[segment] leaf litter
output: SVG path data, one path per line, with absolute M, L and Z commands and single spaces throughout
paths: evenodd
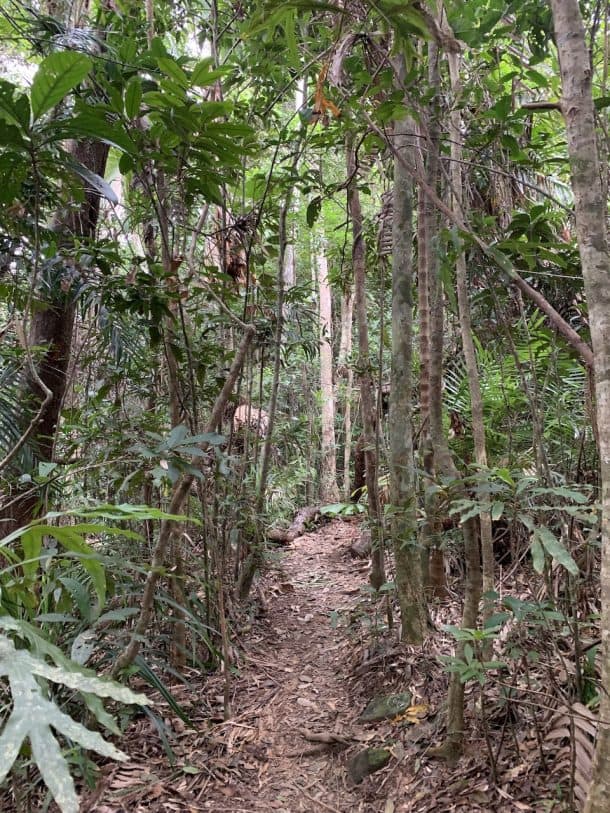
M 396 620 L 388 626 L 388 599 L 375 600 L 368 586 L 368 563 L 353 560 L 349 548 L 362 532 L 357 519 L 335 520 L 299 537 L 275 558 L 261 580 L 260 612 L 233 635 L 237 662 L 231 682 L 231 719 L 223 720 L 223 675 L 205 676 L 191 669 L 185 682 L 171 687 L 174 697 L 187 713 L 194 729 L 177 719 L 163 698 L 155 697 L 155 711 L 162 716 L 162 731 L 146 715 L 133 720 L 119 744 L 131 757 L 129 764 L 103 764 L 95 791 L 82 790 L 82 810 L 103 813 L 158 813 L 162 811 L 232 813 L 270 811 L 281 813 L 423 813 L 545 811 L 556 813 L 570 809 L 553 791 L 561 775 L 565 777 L 571 719 L 580 719 L 577 778 L 589 776 L 593 724 L 577 709 L 552 709 L 547 715 L 547 737 L 541 745 L 538 733 L 521 721 L 506 735 L 506 721 L 490 719 L 490 735 L 498 750 L 496 787 L 491 783 L 487 748 L 477 716 L 478 691 L 466 686 L 467 743 L 464 756 L 455 767 L 429 758 L 428 749 L 442 740 L 447 677 L 437 658 L 452 651 L 447 637 L 435 632 L 421 650 L 399 643 Z M 372 699 L 394 693 L 412 695 L 411 706 L 393 717 L 369 724 L 359 718 Z M 349 777 L 349 762 L 366 749 L 387 749 L 391 756 L 386 765 L 354 786 Z M 431 608 L 434 625 L 457 622 L 461 613 L 458 599 L 450 597 Z M 552 767 L 541 765 L 541 746 Z

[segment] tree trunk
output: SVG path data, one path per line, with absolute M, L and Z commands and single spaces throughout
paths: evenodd
M 33 311 L 27 338 L 28 347 L 45 347 L 44 352 L 37 365 L 36 373 L 43 385 L 51 391 L 52 395 L 42 412 L 37 427 L 30 436 L 30 441 L 36 449 L 42 460 L 53 460 L 56 433 L 67 384 L 76 310 L 72 286 L 66 293 L 60 284 L 48 286 L 49 298 L 45 298 L 43 291 L 39 290 L 37 294 L 44 306 Z M 92 239 L 95 235 L 99 214 L 100 197 L 98 191 L 86 189 L 81 204 L 57 215 L 52 228 L 58 235 L 58 245 L 67 249 L 76 242 Z M 73 159 L 103 178 L 109 149 L 107 145 L 89 139 L 70 143 L 68 150 Z M 7 533 L 30 522 L 34 517 L 39 498 L 34 494 L 16 502 L 12 507 L 10 521 L 2 525 Z M 35 375 L 29 374 L 26 379 L 23 401 L 36 411 L 42 403 L 42 392 Z
M 413 182 L 401 163 L 397 159 L 394 163 L 394 177 L 392 291 L 392 355 L 389 428 L 390 442 L 392 523 L 392 538 L 395 561 L 397 591 L 401 610 L 402 640 L 415 644 L 423 643 L 427 620 L 420 550 L 417 541 L 416 492 L 413 447 L 412 412 L 412 389 L 413 294 L 412 250 Z M 394 125 L 394 144 L 406 163 L 411 161 L 413 121 L 406 118 Z M 397 67 L 400 76 L 405 74 L 404 58 L 400 58 Z
M 348 212 L 352 222 L 353 236 L 352 256 L 355 293 L 355 308 L 358 327 L 358 345 L 359 349 L 358 372 L 360 381 L 361 407 L 369 516 L 371 524 L 373 554 L 370 582 L 378 590 L 385 581 L 384 563 L 383 536 L 380 532 L 381 526 L 381 515 L 379 502 L 376 445 L 376 412 L 369 346 L 366 298 L 366 255 L 363 231 L 363 221 L 357 182 L 357 167 L 355 150 L 352 141 L 347 142 L 347 173 L 350 180 L 347 191 L 348 203 Z
M 343 399 L 343 500 L 349 501 L 351 493 L 351 479 L 350 474 L 352 450 L 352 400 L 354 373 L 351 359 L 353 335 L 353 286 L 351 280 L 342 294 L 341 305 L 341 329 L 340 342 L 337 365 L 337 374 L 344 382 Z
M 320 500 L 324 503 L 336 503 L 339 499 L 339 492 L 337 484 L 336 465 L 335 420 L 335 402 L 333 384 L 332 330 L 332 296 L 328 276 L 328 264 L 323 241 L 316 253 L 316 262 L 319 299 L 319 330 L 321 405 L 321 459 L 320 482 Z
M 603 192 L 596 139 L 594 106 L 592 96 L 590 62 L 578 0 L 551 0 L 562 85 L 561 109 L 565 119 L 575 208 L 576 229 L 588 307 L 594 357 L 602 487 L 602 542 L 601 593 L 602 679 L 598 729 L 592 781 L 584 813 L 607 813 L 610 796 L 610 268 L 606 222 L 607 204 Z
M 421 345 L 421 365 L 422 375 L 420 386 L 426 403 L 427 422 L 432 456 L 424 455 L 424 461 L 433 463 L 435 479 L 443 473 L 438 463 L 444 455 L 443 448 L 446 444 L 442 419 L 442 380 L 444 321 L 443 294 L 440 282 L 438 255 L 439 215 L 432 202 L 425 194 L 420 199 L 418 246 L 420 280 L 420 307 L 427 307 L 427 311 L 420 311 L 420 318 L 423 322 Z M 422 529 L 423 554 L 427 561 L 426 571 L 428 588 L 433 595 L 442 596 L 446 592 L 442 542 L 442 526 L 439 501 L 436 491 L 429 488 L 433 483 L 432 473 L 426 468 L 426 521 Z M 429 81 L 435 95 L 431 103 L 427 129 L 422 140 L 427 182 L 432 189 L 436 190 L 439 184 L 440 167 L 439 150 L 438 94 L 440 82 L 438 64 L 438 47 L 431 41 L 428 46 L 429 56 Z
M 279 219 L 279 245 L 277 275 L 278 296 L 277 301 L 273 376 L 268 411 L 268 424 L 261 454 L 260 471 L 257 484 L 255 505 L 257 514 L 262 519 L 264 509 L 268 474 L 270 465 L 273 433 L 278 396 L 281 367 L 284 322 L 285 278 L 285 254 L 288 243 L 287 232 L 287 218 L 292 199 L 292 190 L 289 189 L 280 210 Z M 242 602 L 248 597 L 254 577 L 263 560 L 264 554 L 265 537 L 261 526 L 251 550 L 243 566 L 237 583 L 237 595 Z M 296 151 L 292 169 L 296 169 L 300 148 Z
M 462 348 L 467 372 L 471 409 L 473 439 L 475 458 L 478 467 L 482 472 L 487 469 L 486 441 L 480 380 L 473 337 L 466 259 L 464 252 L 460 251 L 456 260 L 456 281 Z M 449 68 L 453 106 L 450 114 L 451 172 L 453 207 L 460 219 L 464 219 L 463 208 L 462 135 L 462 119 L 459 106 L 461 96 L 460 61 L 459 54 L 450 51 L 447 55 Z M 491 516 L 490 511 L 480 515 L 480 535 L 482 562 L 482 588 L 485 597 L 494 590 L 494 559 Z M 483 620 L 491 617 L 493 610 L 493 600 L 484 597 L 483 608 Z

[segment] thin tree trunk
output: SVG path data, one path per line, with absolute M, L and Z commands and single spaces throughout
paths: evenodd
M 602 679 L 598 729 L 592 779 L 584 813 L 607 813 L 610 799 L 610 261 L 606 223 L 607 205 L 603 192 L 595 129 L 595 114 L 592 96 L 590 62 L 578 0 L 551 0 L 562 85 L 561 109 L 565 119 L 575 208 L 576 229 L 588 307 L 593 348 L 596 385 L 597 421 L 599 434 L 602 492 L 601 634 L 602 638 Z
M 332 296 L 328 276 L 328 264 L 323 241 L 316 252 L 316 263 L 319 298 L 319 330 L 321 405 L 321 456 L 320 479 L 320 500 L 325 503 L 333 503 L 339 501 L 339 492 L 337 484 L 336 464 L 335 417 L 335 399 L 333 385 L 332 329 Z
M 385 580 L 383 538 L 381 532 L 381 516 L 378 491 L 377 461 L 375 436 L 376 432 L 375 420 L 376 414 L 368 334 L 368 322 L 366 300 L 366 253 L 363 232 L 363 221 L 359 193 L 357 185 L 357 167 L 355 150 L 352 141 L 347 142 L 347 173 L 350 180 L 347 191 L 348 211 L 352 222 L 353 236 L 352 259 L 353 264 L 355 295 L 355 309 L 358 326 L 358 340 L 359 352 L 358 367 L 360 383 L 361 406 L 369 515 L 371 525 L 373 554 L 370 581 L 375 589 L 379 589 Z
M 416 492 L 413 445 L 412 411 L 413 273 L 412 253 L 413 185 L 410 176 L 399 161 L 394 161 L 394 190 L 392 250 L 392 357 L 389 425 L 390 445 L 392 522 L 392 538 L 395 562 L 397 590 L 401 612 L 402 640 L 415 644 L 421 644 L 425 635 L 427 619 L 420 550 L 417 541 Z M 406 162 L 411 161 L 413 121 L 406 118 L 394 125 L 394 145 Z M 397 61 L 397 69 L 402 76 L 405 72 L 404 57 Z
M 435 207 L 440 211 L 448 211 L 453 218 L 452 209 L 443 204 L 438 194 L 439 145 L 438 116 L 433 104 L 432 118 L 427 141 L 427 173 L 422 188 L 425 193 L 425 203 L 422 215 L 426 218 L 426 234 L 430 299 L 430 364 L 429 369 L 430 391 L 430 433 L 435 477 L 452 480 L 455 498 L 466 498 L 467 494 L 461 476 L 454 463 L 444 432 L 442 417 L 443 314 L 443 295 L 438 266 L 438 247 L 435 243 L 438 231 L 438 212 L 428 212 L 428 207 Z M 462 524 L 466 575 L 464 587 L 464 599 L 462 621 L 462 628 L 476 628 L 479 602 L 481 593 L 481 570 L 477 522 L 470 518 Z M 452 762 L 458 759 L 463 750 L 464 732 L 464 685 L 457 673 L 452 673 L 449 686 L 446 741 L 437 749 L 431 749 L 431 755 L 441 756 Z M 432 516 L 430 521 L 431 543 L 433 554 L 430 582 L 437 591 L 444 589 L 444 570 L 440 573 L 442 552 L 439 548 L 440 533 L 437 501 L 430 505 Z M 430 85 L 438 90 L 439 85 L 438 66 L 438 50 L 435 43 L 429 43 Z M 455 658 L 464 659 L 464 642 L 456 642 Z M 411 171 L 407 163 L 406 170 Z
M 352 436 L 352 400 L 354 376 L 353 367 L 351 358 L 353 337 L 353 285 L 351 280 L 342 294 L 341 303 L 341 328 L 340 343 L 337 364 L 337 374 L 344 380 L 343 405 L 343 428 L 344 432 L 343 459 L 343 500 L 349 501 L 351 493 L 351 478 L 350 474 L 351 464 Z
M 579 355 L 583 363 L 588 367 L 593 366 L 593 354 L 591 348 L 559 313 L 553 307 L 540 292 L 535 289 L 521 277 L 508 258 L 482 239 L 478 233 L 466 222 L 455 214 L 447 204 L 441 200 L 436 191 L 429 184 L 420 166 L 416 166 L 412 173 L 422 192 L 450 221 L 468 236 L 497 267 L 507 275 L 508 279 L 532 301 L 547 317 L 551 325 Z M 394 147 L 387 135 L 364 110 L 364 116 L 372 131 L 385 141 L 389 150 L 395 155 Z
M 462 346 L 467 373 L 471 407 L 473 439 L 475 458 L 478 467 L 482 472 L 487 469 L 486 441 L 480 380 L 473 336 L 465 252 L 460 251 L 456 260 L 456 282 Z M 462 119 L 459 106 L 461 96 L 460 61 L 459 54 L 450 51 L 447 55 L 449 68 L 453 104 L 449 121 L 449 135 L 451 146 L 451 178 L 453 198 L 453 207 L 459 217 L 463 220 L 462 125 Z M 482 586 L 484 597 L 489 595 L 494 589 L 494 559 L 491 515 L 489 511 L 480 515 L 480 529 L 482 564 Z M 483 607 L 483 620 L 491 617 L 493 610 L 493 599 L 484 598 Z
M 433 462 L 435 478 L 442 474 L 438 461 L 443 457 L 442 447 L 446 445 L 442 417 L 442 380 L 444 324 L 443 291 L 440 282 L 438 255 L 439 215 L 430 199 L 424 195 L 420 199 L 420 228 L 422 243 L 418 248 L 422 255 L 419 267 L 422 276 L 420 302 L 425 306 L 427 298 L 428 313 L 419 313 L 426 326 L 427 342 L 422 347 L 422 374 L 427 375 L 427 381 L 422 380 L 420 386 L 424 391 L 427 400 L 428 426 L 432 452 L 431 458 L 425 455 L 424 460 Z M 446 592 L 439 499 L 436 491 L 429 488 L 432 483 L 431 473 L 426 470 L 426 522 L 423 527 L 424 555 L 427 559 L 427 585 L 433 595 L 442 596 Z M 440 180 L 438 101 L 440 81 L 438 63 L 439 56 L 437 45 L 431 41 L 428 46 L 430 87 L 434 90 L 434 97 L 431 103 L 426 138 L 423 142 L 427 182 L 432 189 L 437 189 Z
M 273 430 L 277 405 L 280 378 L 284 321 L 285 273 L 285 259 L 287 243 L 286 222 L 292 199 L 292 189 L 287 192 L 280 211 L 279 222 L 279 245 L 277 275 L 278 296 L 277 300 L 274 367 L 268 411 L 268 424 L 261 454 L 260 472 L 257 484 L 255 508 L 258 516 L 262 517 L 265 502 L 266 488 L 271 456 Z M 265 536 L 260 528 L 251 551 L 243 565 L 237 584 L 237 595 L 242 602 L 248 597 L 254 577 L 263 560 Z M 296 151 L 292 169 L 296 168 L 300 150 Z
M 164 519 L 161 523 L 158 540 L 153 553 L 151 564 L 145 583 L 140 613 L 132 634 L 131 640 L 116 660 L 112 669 L 112 675 L 116 676 L 121 670 L 132 664 L 139 652 L 144 637 L 152 619 L 157 584 L 163 573 L 167 557 L 177 525 L 176 520 Z M 205 432 L 215 432 L 217 427 L 244 364 L 248 350 L 256 332 L 254 326 L 248 325 L 245 329 L 243 336 L 224 384 L 215 402 Z M 174 487 L 168 513 L 174 515 L 179 515 L 182 511 L 194 479 L 193 473 L 181 477 Z M 191 459 L 191 466 L 199 466 L 201 461 L 198 456 Z

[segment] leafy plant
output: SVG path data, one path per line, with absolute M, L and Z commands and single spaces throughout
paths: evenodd
M 365 512 L 366 508 L 363 503 L 343 502 L 342 503 L 328 504 L 320 507 L 320 514 L 331 517 L 344 516 L 354 516 Z
M 13 708 L 0 736 L 0 781 L 4 780 L 18 757 L 25 740 L 29 740 L 32 756 L 45 782 L 63 813 L 78 813 L 79 802 L 69 768 L 53 729 L 71 741 L 108 758 L 124 761 L 129 757 L 97 733 L 87 728 L 60 709 L 56 702 L 48 699 L 47 683 L 60 684 L 82 693 L 87 704 L 100 723 L 116 735 L 120 733 L 116 722 L 104 709 L 100 699 L 110 698 L 122 703 L 148 705 L 148 698 L 112 681 L 101 679 L 65 657 L 58 648 L 50 644 L 32 627 L 25 622 L 2 616 L 0 626 L 18 638 L 27 640 L 33 651 L 17 648 L 12 638 L 5 634 L 0 634 L 0 675 L 7 679 L 13 702 Z M 49 664 L 44 657 L 50 658 L 54 663 Z
M 482 655 L 482 649 L 484 644 L 495 639 L 500 627 L 488 627 L 481 629 L 474 629 L 460 628 L 453 625 L 446 625 L 442 628 L 451 634 L 455 640 L 463 643 L 463 657 L 447 656 L 440 656 L 441 661 L 449 672 L 458 673 L 462 684 L 474 679 L 482 686 L 486 683 L 487 672 L 505 668 L 506 664 L 501 661 L 485 660 Z
M 589 502 L 588 490 L 576 485 L 560 485 L 549 487 L 540 485 L 537 478 L 519 473 L 512 473 L 505 469 L 497 469 L 487 472 L 479 472 L 472 478 L 476 497 L 454 500 L 449 507 L 449 515 L 459 515 L 460 523 L 488 512 L 493 521 L 508 517 L 526 528 L 530 534 L 530 551 L 534 569 L 539 573 L 543 573 L 546 556 L 573 575 L 578 575 L 579 568 L 562 540 L 562 528 L 568 518 L 593 527 L 597 521 L 597 506 Z

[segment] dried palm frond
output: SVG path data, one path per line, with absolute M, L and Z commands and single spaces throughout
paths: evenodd
M 551 772 L 555 780 L 563 785 L 571 788 L 575 803 L 583 807 L 591 779 L 597 724 L 596 715 L 582 703 L 576 702 L 569 707 L 561 706 L 549 720 L 549 728 L 544 741 L 549 750 L 549 755 L 554 755 Z

